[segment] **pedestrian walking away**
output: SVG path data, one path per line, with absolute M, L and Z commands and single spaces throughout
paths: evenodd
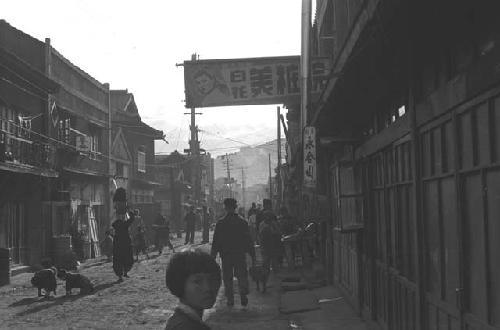
M 257 204 L 257 207 L 255 211 L 255 217 L 256 215 L 255 226 L 257 235 L 256 236 L 256 243 L 260 245 L 260 234 L 259 236 L 260 229 L 260 225 L 263 221 L 263 213 L 262 206 L 261 204 Z
M 257 220 L 257 209 L 255 203 L 252 203 L 252 207 L 251 208 L 248 212 L 248 222 L 250 235 L 253 243 L 257 243 Z
M 137 262 L 139 259 L 139 254 L 143 253 L 144 254 L 145 254 L 147 259 L 149 259 L 149 256 L 147 251 L 147 247 L 145 235 L 145 231 L 143 226 L 137 226 L 137 231 L 134 237 L 134 246 L 135 250 L 136 260 Z
M 202 209 L 200 208 L 196 208 L 195 211 L 195 229 L 194 231 L 202 229 Z M 194 234 L 193 232 L 193 236 L 194 238 Z
M 186 231 L 185 244 L 194 243 L 195 227 L 197 217 L 195 213 L 195 206 L 191 205 L 188 212 L 185 217 L 184 220 L 186 224 Z
M 255 250 L 251 239 L 247 222 L 236 213 L 237 203 L 235 199 L 229 198 L 224 200 L 224 207 L 227 214 L 218 221 L 216 225 L 212 243 L 211 255 L 215 258 L 219 254 L 222 261 L 222 267 L 224 288 L 228 306 L 234 306 L 233 277 L 236 276 L 238 284 L 242 307 L 248 304 L 249 283 L 246 259 L 246 254 L 250 255 L 252 259 L 252 265 L 255 264 Z
M 265 198 L 263 202 L 264 210 L 262 213 L 262 218 L 263 220 L 259 227 L 260 245 L 262 249 L 264 267 L 269 271 L 272 269 L 276 272 L 279 267 L 279 260 L 282 253 L 281 238 L 281 234 L 278 221 L 276 216 L 272 210 L 272 205 L 271 200 Z
M 163 246 L 165 245 L 170 248 L 174 252 L 176 252 L 170 240 L 170 226 L 168 221 L 166 221 L 165 217 L 160 214 L 158 214 L 155 221 L 153 225 L 153 229 L 155 230 L 155 234 L 154 239 L 155 248 L 158 252 L 159 256 L 163 250 Z
M 202 243 L 208 243 L 209 241 L 209 229 L 210 223 L 208 211 L 206 206 L 203 206 L 202 219 Z
M 126 191 L 122 188 L 118 188 L 114 195 L 113 200 L 117 218 L 112 224 L 112 226 L 115 232 L 113 243 L 113 269 L 118 278 L 118 282 L 122 282 L 124 277 L 128 277 L 128 273 L 132 267 L 134 261 L 133 256 L 132 242 L 129 233 L 129 228 L 135 218 L 135 213 L 128 210 L 126 195 Z
M 173 314 L 168 321 L 165 330 L 208 330 L 211 328 L 201 320 L 205 309 L 212 308 L 216 300 L 217 294 L 221 285 L 221 280 L 220 267 L 211 256 L 206 253 L 198 251 L 186 251 L 175 254 L 170 260 L 166 272 L 166 285 L 173 295 L 179 297 L 179 304 L 175 309 Z
M 256 204 L 257 203 L 253 202 L 250 209 L 249 208 L 248 214 L 248 218 L 254 214 L 257 214 L 257 209 Z

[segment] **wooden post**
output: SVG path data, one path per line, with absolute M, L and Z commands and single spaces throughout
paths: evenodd
M 272 155 L 268 154 L 269 164 L 269 198 L 272 202 L 272 184 L 271 167 L 271 156 Z
M 282 158 L 281 151 L 281 131 L 280 116 L 281 118 L 280 112 L 280 108 L 278 105 L 277 110 L 277 156 L 278 160 L 277 165 L 277 204 L 276 209 L 279 210 L 281 206 L 282 200 L 282 192 L 281 171 L 281 156 Z
M 424 281 L 425 277 L 424 243 L 424 230 L 422 218 L 422 212 L 423 208 L 422 197 L 421 163 L 420 158 L 419 137 L 417 123 L 416 106 L 414 98 L 414 67 L 413 44 L 416 33 L 412 18 L 412 9 L 408 8 L 408 15 L 409 32 L 408 41 L 408 58 L 408 114 L 410 121 L 411 152 L 413 185 L 413 206 L 412 219 L 415 230 L 412 237 L 415 243 L 415 279 L 416 285 L 415 298 L 416 302 L 415 307 L 415 329 L 425 329 L 424 311 L 425 309 L 425 285 Z

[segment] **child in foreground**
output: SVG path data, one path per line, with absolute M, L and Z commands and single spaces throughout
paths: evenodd
M 203 322 L 202 318 L 204 310 L 211 308 L 214 304 L 221 285 L 221 280 L 220 267 L 212 257 L 207 253 L 196 251 L 185 251 L 173 255 L 168 265 L 166 272 L 166 285 L 171 292 L 179 298 L 179 304 L 168 321 L 165 330 L 210 330 L 209 326 Z

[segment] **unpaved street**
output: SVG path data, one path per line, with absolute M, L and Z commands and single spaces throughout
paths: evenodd
M 115 283 L 116 279 L 110 264 L 97 260 L 84 264 L 80 272 L 90 278 L 96 286 L 96 291 L 93 295 L 81 296 L 76 288 L 71 296 L 65 296 L 64 282 L 59 281 L 56 297 L 49 300 L 42 298 L 38 298 L 36 289 L 32 287 L 30 281 L 32 273 L 24 274 L 13 277 L 10 285 L 0 288 L 0 329 L 7 329 L 156 329 L 162 329 L 178 300 L 166 290 L 164 277 L 166 264 L 171 255 L 171 250 L 165 249 L 162 255 L 158 257 L 156 251 L 151 259 L 146 260 L 143 256 L 139 263 L 135 263 L 129 277 L 122 283 Z M 174 245 L 181 249 L 182 240 L 175 240 Z M 198 245 L 194 247 L 208 248 Z M 197 241 L 202 240 L 197 235 Z

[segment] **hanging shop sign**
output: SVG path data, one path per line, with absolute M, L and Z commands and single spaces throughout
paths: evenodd
M 242 59 L 208 60 L 184 61 L 186 108 L 240 105 L 275 104 L 288 104 L 293 102 L 300 103 L 300 56 L 288 56 L 284 57 L 248 58 Z M 326 83 L 330 69 L 330 61 L 326 58 L 314 58 L 311 64 L 311 95 L 319 95 Z
M 316 133 L 314 127 L 304 127 L 304 139 L 303 144 L 304 148 L 303 152 L 304 158 L 304 172 L 303 174 L 304 186 L 312 188 L 316 188 L 317 175 L 316 152 Z
M 91 140 L 89 136 L 83 134 L 79 134 L 75 136 L 76 140 L 76 150 L 80 152 L 86 152 L 90 151 L 90 148 Z

